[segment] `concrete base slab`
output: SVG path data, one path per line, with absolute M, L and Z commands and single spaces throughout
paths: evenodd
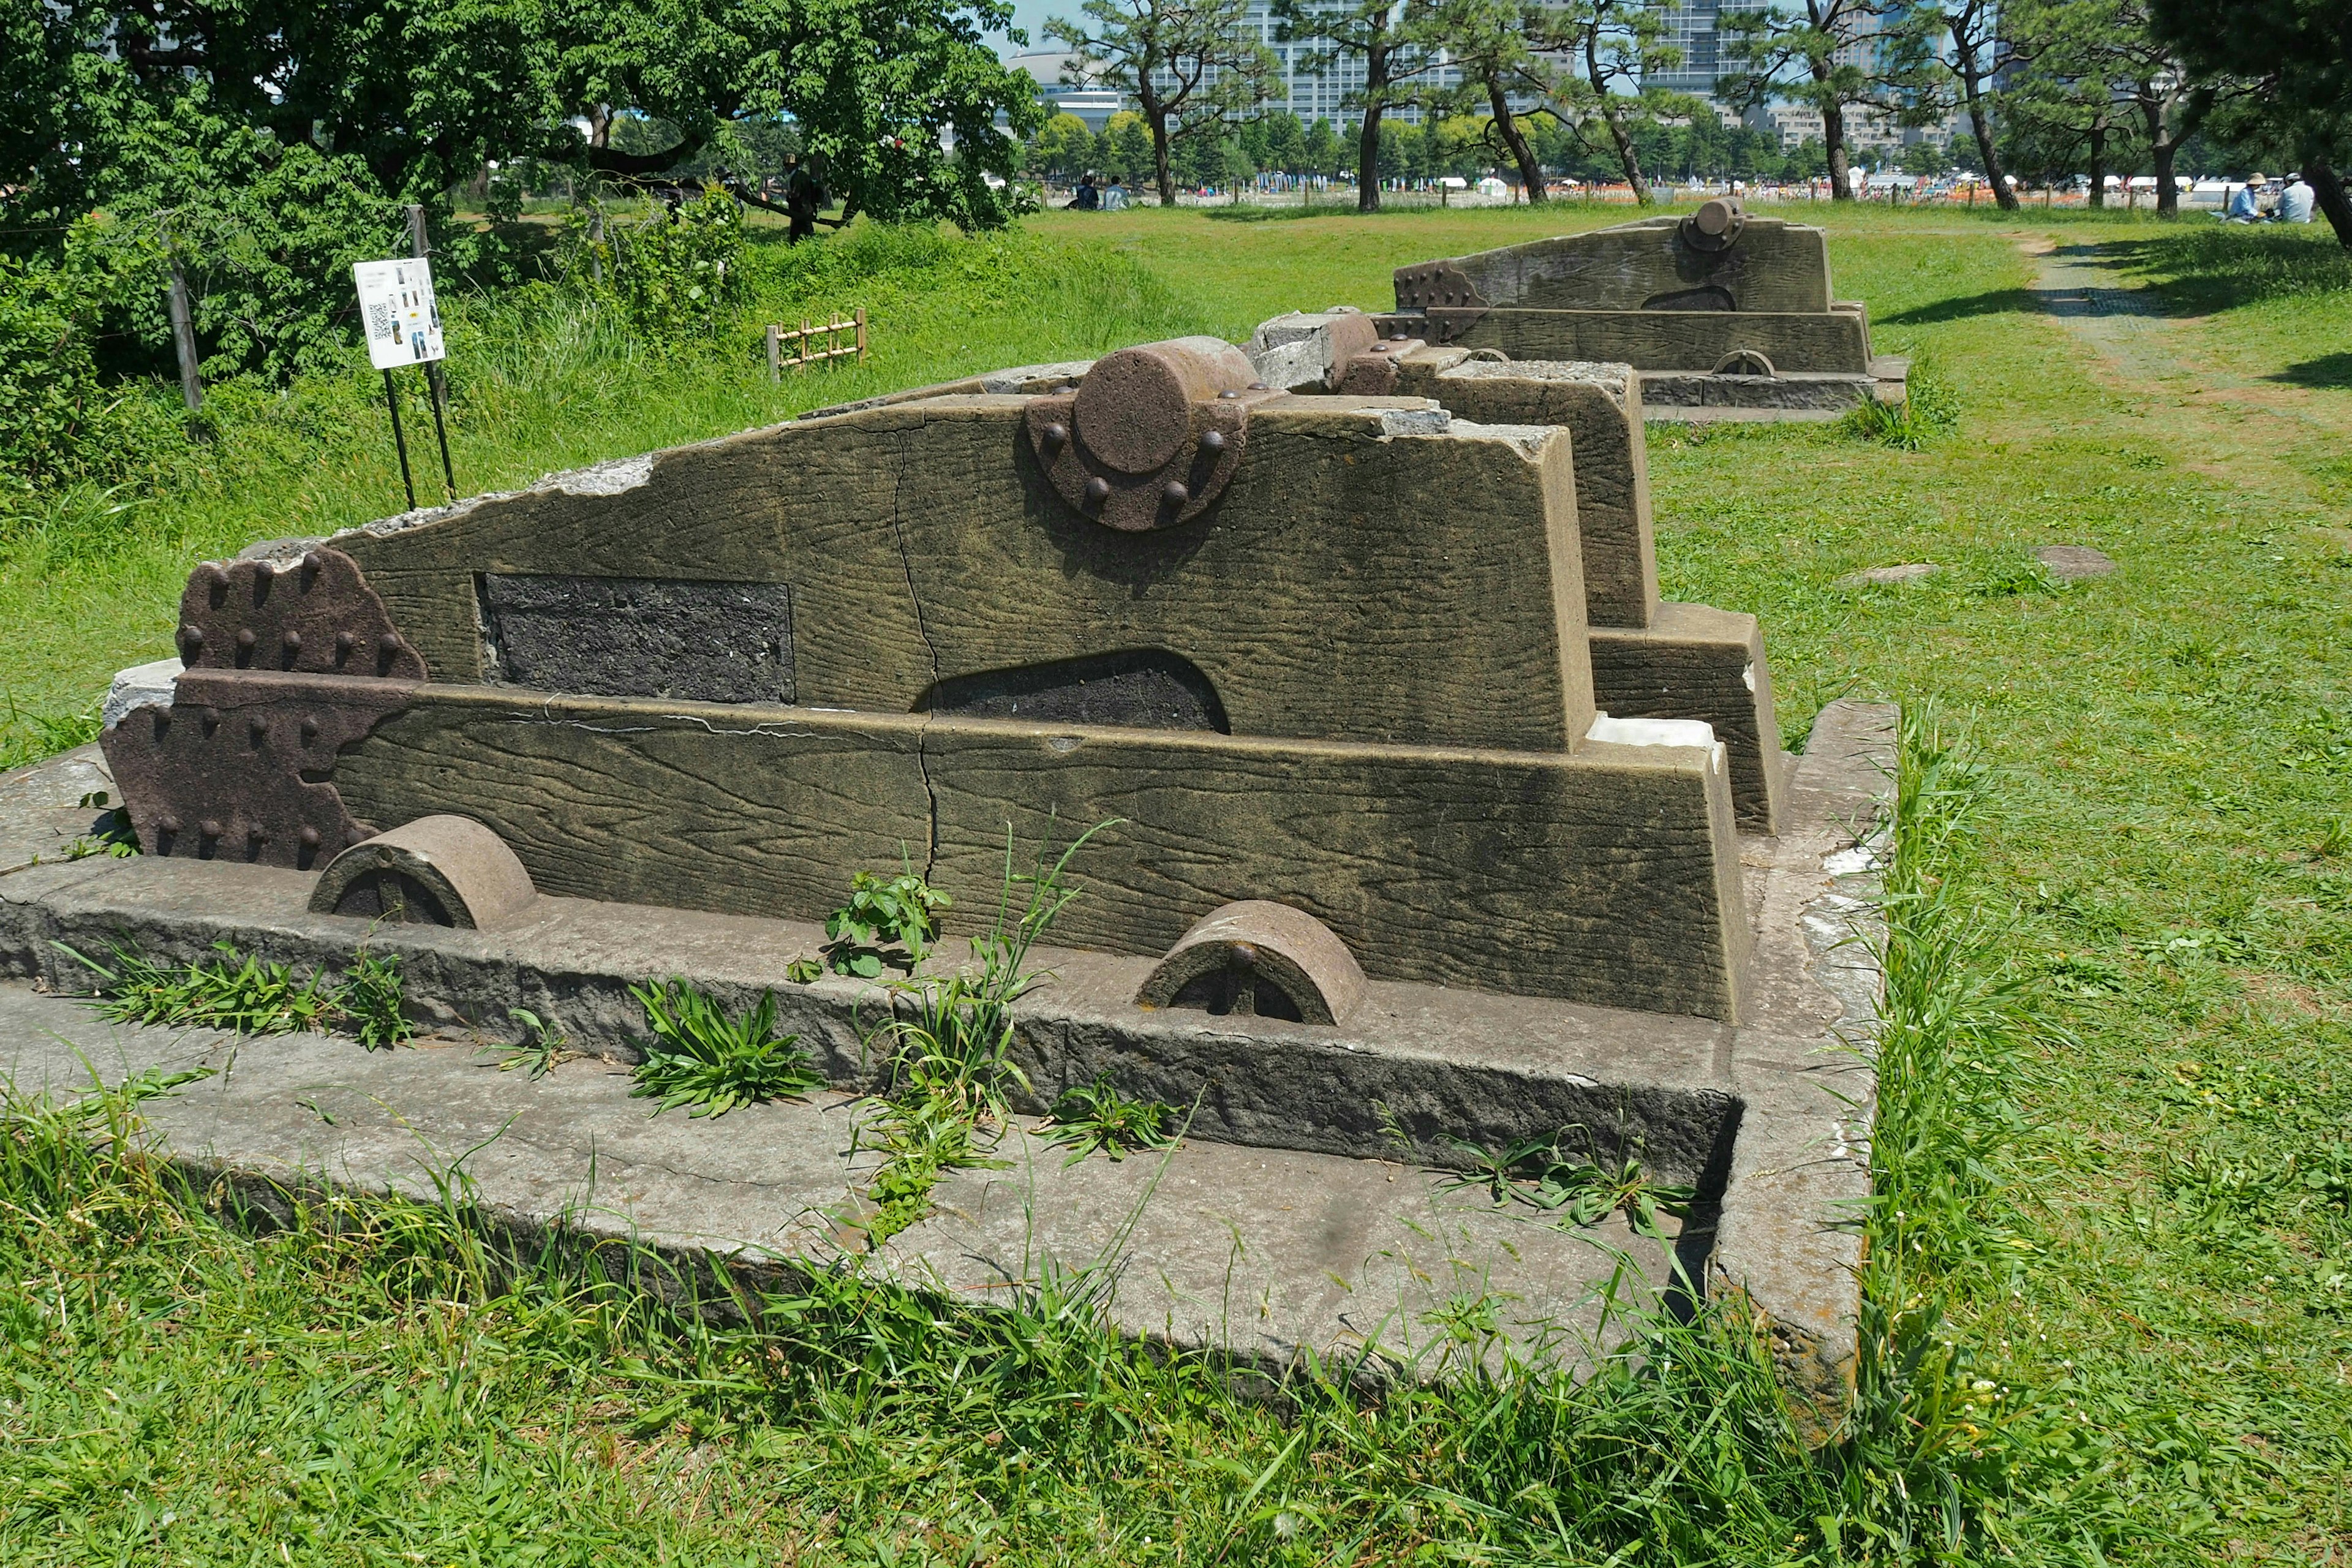
M 939 1188 L 937 1214 L 888 1243 L 870 1262 L 909 1285 L 982 1305 L 1077 1268 L 1111 1282 L 1108 1311 L 1120 1329 L 1274 1371 L 1308 1356 L 1352 1358 L 1375 1342 L 1389 1358 L 1359 1369 L 1371 1382 L 1483 1317 L 1519 1343 L 1591 1344 L 1624 1331 L 1624 1309 L 1655 1307 L 1671 1289 L 1670 1245 L 1699 1287 L 1748 1302 L 1801 1397 L 1829 1415 L 1851 1388 L 1871 1077 L 1842 1042 L 1869 1026 L 1878 980 L 1866 936 L 1892 710 L 1846 702 L 1825 709 L 1790 780 L 1779 836 L 1742 840 L 1748 910 L 1756 937 L 1751 1004 L 1738 1025 L 1427 985 L 1376 982 L 1341 1027 L 1136 1006 L 1151 960 L 1063 950 L 1036 955 L 1053 976 L 1020 1005 L 1013 1055 L 1034 1088 L 1015 1108 L 1034 1116 L 1062 1088 L 1106 1078 L 1127 1095 L 1194 1108 L 1180 1151 L 1072 1165 L 1027 1122 L 1008 1131 L 996 1168 L 959 1172 Z M 202 1167 L 262 1181 L 422 1194 L 458 1162 L 481 1202 L 519 1227 L 568 1226 L 760 1273 L 824 1264 L 864 1251 L 856 1223 L 875 1156 L 853 1151 L 878 1068 L 866 1043 L 893 998 L 863 981 L 785 982 L 787 962 L 817 950 L 818 930 L 790 921 L 546 898 L 499 931 L 383 926 L 308 911 L 313 873 L 164 858 L 26 863 L 0 881 L 1 1054 L 23 1091 L 62 1090 L 188 1061 L 222 1069 L 146 1110 L 167 1151 Z M 195 958 L 219 940 L 273 960 L 339 972 L 357 947 L 401 957 L 412 1015 L 438 1035 L 390 1053 L 321 1036 L 257 1039 L 108 1026 L 59 993 L 90 982 L 59 942 L 98 956 L 119 940 L 158 958 Z M 675 973 L 740 1007 L 769 987 L 835 1091 L 699 1121 L 628 1098 L 635 981 Z M 1622 1220 L 1570 1234 L 1444 1184 L 1429 1167 L 1463 1164 L 1460 1137 L 1491 1147 L 1569 1126 L 1601 1158 L 1637 1157 L 1654 1176 L 1700 1189 L 1688 1233 L 1641 1237 Z M 517 1040 L 508 1009 L 527 1006 L 594 1054 L 537 1079 L 497 1071 L 481 1047 Z M 58 773 L 91 765 L 86 753 L 43 764 Z
M 938 1189 L 934 1215 L 891 1240 L 866 1264 L 908 1287 L 976 1306 L 1013 1301 L 1047 1278 L 1098 1289 L 1110 1322 L 1125 1333 L 1227 1354 L 1239 1365 L 1275 1373 L 1313 1354 L 1374 1384 L 1457 1342 L 1453 1325 L 1484 1313 L 1515 1341 L 1559 1340 L 1572 1355 L 1627 1331 L 1624 1315 L 1654 1310 L 1674 1273 L 1664 1245 L 1622 1220 L 1568 1232 L 1528 1222 L 1414 1165 L 1190 1141 L 1173 1152 L 1066 1163 L 1068 1153 L 1022 1121 L 994 1152 L 1003 1167 L 957 1172 Z M 593 1058 L 563 1063 L 535 1082 L 467 1043 L 428 1038 L 413 1049 L 368 1053 L 348 1039 L 311 1034 L 246 1039 L 213 1032 L 109 1026 L 76 1000 L 0 985 L 0 1067 L 22 1093 L 72 1095 L 152 1070 L 210 1069 L 213 1076 L 143 1105 L 144 1119 L 173 1156 L 192 1166 L 300 1191 L 320 1184 L 431 1202 L 454 1175 L 489 1215 L 527 1233 L 562 1224 L 585 1237 L 727 1263 L 751 1284 L 774 1286 L 781 1272 L 867 1256 L 856 1222 L 877 1157 L 856 1145 L 873 1102 L 835 1092 L 697 1120 L 630 1098 L 626 1067 Z

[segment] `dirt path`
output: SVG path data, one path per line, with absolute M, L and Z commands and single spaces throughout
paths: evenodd
M 2325 507 L 2308 474 L 2277 454 L 2316 441 L 2352 445 L 2352 400 L 2232 369 L 2217 353 L 2210 336 L 2189 320 L 2168 316 L 2162 297 L 2145 287 L 2117 287 L 2117 263 L 2095 244 L 2055 244 L 2045 237 L 2021 237 L 2021 247 L 2037 264 L 2036 295 L 2042 308 L 2105 361 L 2105 380 L 2116 391 L 2142 396 L 2151 414 L 2161 408 L 2171 435 L 2194 444 L 2188 466 L 2260 494 Z

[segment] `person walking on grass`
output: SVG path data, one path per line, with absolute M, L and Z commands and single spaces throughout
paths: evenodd
M 795 245 L 804 238 L 814 237 L 815 218 L 824 203 L 824 193 L 814 174 L 801 163 L 798 153 L 785 154 L 784 199 L 788 219 L 788 244 Z

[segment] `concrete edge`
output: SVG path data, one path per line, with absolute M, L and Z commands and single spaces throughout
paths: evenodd
M 1822 710 L 1790 784 L 1794 823 L 1777 843 L 1764 877 L 1759 1026 L 1738 1032 L 1731 1073 L 1745 1107 L 1709 1266 L 1708 1295 L 1743 1302 L 1769 1348 L 1800 1422 L 1816 1441 L 1826 1438 L 1852 1400 L 1858 1361 L 1864 1220 L 1871 1194 L 1869 1138 L 1875 1108 L 1875 1078 L 1862 1050 L 1874 1024 L 1884 980 L 1876 952 L 1880 859 L 1891 797 L 1896 708 L 1892 704 L 1839 701 Z

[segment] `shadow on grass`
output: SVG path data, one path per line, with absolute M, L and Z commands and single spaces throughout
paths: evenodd
M 2307 387 L 2352 390 L 2352 353 L 2339 353 L 2289 365 L 2264 379 Z
M 2114 274 L 2117 287 L 2062 289 L 2011 289 L 1949 299 L 1885 318 L 1888 325 L 1928 324 L 2005 313 L 2035 313 L 2060 317 L 2122 314 L 2209 315 L 2266 300 L 2352 291 L 2352 253 L 2342 249 L 2324 227 L 2313 233 L 2252 230 L 2216 224 L 2200 227 L 2192 216 L 2176 230 L 2153 236 L 2063 245 L 2055 253 L 2078 265 Z M 2341 355 L 2311 362 L 2316 374 L 2342 377 Z M 2301 381 L 2295 366 L 2275 379 Z M 2338 379 L 2302 384 L 2346 385 Z

